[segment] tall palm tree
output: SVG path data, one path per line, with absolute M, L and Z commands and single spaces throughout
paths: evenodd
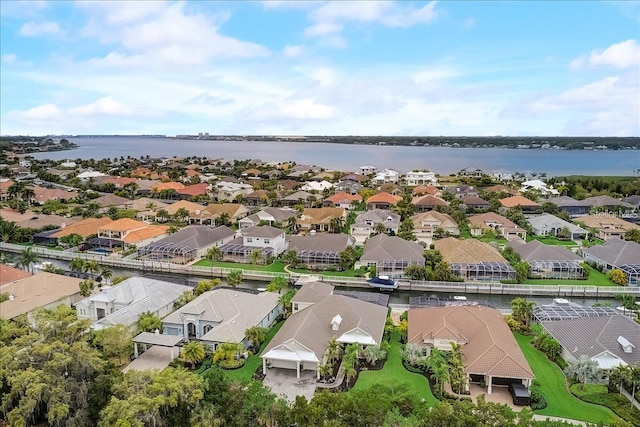
M 72 259 L 69 264 L 69 269 L 72 271 L 84 271 L 85 267 L 86 261 L 78 257 L 77 257 L 73 259 Z
M 232 287 L 236 287 L 242 283 L 243 278 L 242 271 L 240 270 L 234 270 L 228 274 L 227 279 L 227 284 Z
M 10 242 L 16 235 L 18 231 L 18 226 L 13 222 L 2 220 L 0 217 L 0 237 L 3 243 Z
M 329 341 L 326 348 L 325 355 L 327 356 L 327 360 L 331 362 L 331 363 L 335 363 L 340 357 L 342 353 L 342 349 L 341 345 L 337 341 L 336 336 L 333 336 Z
M 39 259 L 36 253 L 33 252 L 31 247 L 28 247 L 21 252 L 20 257 L 17 264 L 29 272 L 34 272 L 32 267 Z
M 219 247 L 215 246 L 207 250 L 206 254 L 206 258 L 210 259 L 212 261 L 219 261 L 221 258 L 221 251 Z
M 265 341 L 266 337 L 266 332 L 264 328 L 258 326 L 254 326 L 249 328 L 245 331 L 245 338 L 251 342 L 254 354 L 258 352 L 261 344 Z
M 221 225 L 228 225 L 230 218 L 229 214 L 225 212 L 224 212 L 220 214 L 217 219 L 216 224 Z
M 251 251 L 251 264 L 255 265 L 256 264 L 257 264 L 259 259 L 262 258 L 262 251 L 259 249 L 255 249 Z
M 270 281 L 266 288 L 267 292 L 278 292 L 278 294 L 281 294 L 281 291 L 287 288 L 289 284 L 286 278 L 282 276 L 278 276 L 276 277 Z
M 203 344 L 196 341 L 192 341 L 187 344 L 183 346 L 182 353 L 182 358 L 188 362 L 191 363 L 192 369 L 195 369 L 196 364 L 202 362 L 206 356 L 206 352 Z
M 535 302 L 530 302 L 523 298 L 519 297 L 514 299 L 511 301 L 512 311 L 512 316 L 518 321 L 524 325 L 528 327 L 531 323 L 533 315 L 533 309 L 536 305 Z
M 94 276 L 101 271 L 101 267 L 100 266 L 96 260 L 91 260 L 85 263 L 86 272 L 90 273 L 92 277 L 96 277 Z

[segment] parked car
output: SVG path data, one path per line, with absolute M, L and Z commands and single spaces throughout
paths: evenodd
M 513 400 L 513 404 L 523 406 L 531 404 L 531 397 L 529 391 L 523 384 L 519 383 L 511 383 L 508 387 L 509 392 L 511 395 Z

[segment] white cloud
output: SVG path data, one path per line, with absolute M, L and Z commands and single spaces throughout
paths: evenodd
M 288 58 L 293 58 L 300 57 L 304 52 L 304 47 L 300 45 L 287 45 L 283 48 L 282 55 Z
M 570 70 L 580 70 L 589 67 L 594 68 L 604 66 L 612 67 L 618 69 L 624 69 L 637 67 L 640 62 L 640 47 L 635 39 L 630 39 L 625 41 L 611 45 L 604 49 L 595 49 L 588 55 L 583 55 L 576 58 L 571 61 L 570 66 Z
M 2 62 L 6 64 L 14 64 L 17 60 L 17 55 L 12 53 L 10 54 L 6 54 L 2 55 Z
M 389 1 L 343 1 L 339 2 L 330 2 L 323 5 L 311 13 L 311 19 L 317 23 L 325 23 L 355 22 L 374 23 L 379 23 L 386 26 L 393 27 L 409 27 L 418 24 L 427 24 L 436 19 L 437 15 L 435 9 L 436 1 L 431 2 L 420 8 Z
M 48 22 L 38 23 L 31 21 L 22 25 L 19 31 L 19 35 L 26 37 L 34 37 L 46 35 L 57 35 L 62 34 L 62 30 L 61 30 L 56 22 Z
M 328 22 L 320 22 L 305 29 L 304 34 L 307 37 L 323 36 L 328 34 L 332 34 L 342 32 L 343 26 L 339 24 Z
M 101 116 L 105 115 L 109 116 L 116 115 L 128 116 L 133 114 L 133 110 L 128 106 L 108 96 L 97 100 L 92 103 L 67 109 L 67 113 L 74 116 L 93 116 L 97 115 Z

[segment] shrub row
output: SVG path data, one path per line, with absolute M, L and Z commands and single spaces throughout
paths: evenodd
M 590 384 L 573 384 L 570 389 L 572 394 L 584 401 L 604 406 L 610 409 L 621 418 L 635 426 L 640 427 L 640 410 L 634 407 L 629 400 L 620 394 L 614 393 L 608 393 L 606 385 Z

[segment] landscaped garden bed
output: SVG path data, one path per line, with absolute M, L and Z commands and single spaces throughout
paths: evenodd
M 583 401 L 608 407 L 617 415 L 626 421 L 636 426 L 640 426 L 640 410 L 633 406 L 629 400 L 620 394 L 616 393 L 610 393 L 606 385 L 598 384 L 578 384 L 572 384 L 570 389 L 572 394 Z

